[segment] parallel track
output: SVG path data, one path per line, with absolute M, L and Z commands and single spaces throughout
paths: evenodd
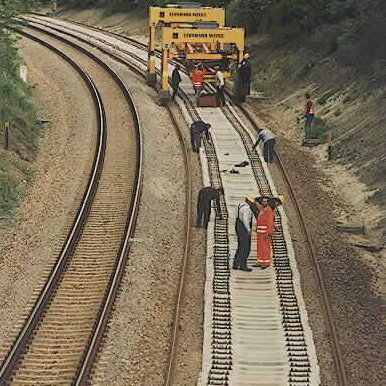
M 134 147 L 127 156 L 131 170 L 125 168 L 124 173 L 130 174 L 121 182 L 115 181 L 117 188 L 110 193 L 109 185 L 121 166 L 121 161 L 116 162 L 107 148 L 107 134 L 105 110 L 99 93 L 91 79 L 73 60 L 52 45 L 24 31 L 21 33 L 42 44 L 62 57 L 81 75 L 92 95 L 96 106 L 99 125 L 98 134 L 99 139 L 93 167 L 87 189 L 76 219 L 58 260 L 30 316 L 0 369 L 0 384 L 8 384 L 12 379 L 19 384 L 34 384 L 38 383 L 55 384 L 65 383 L 76 378 L 76 384 L 84 383 L 88 377 L 89 363 L 92 362 L 115 297 L 127 258 L 130 238 L 133 234 L 137 213 L 142 181 L 142 141 L 138 116 L 129 92 L 118 76 L 96 57 L 91 57 L 105 68 L 122 91 L 132 115 Z M 116 240 L 118 244 L 107 245 L 103 251 L 93 253 L 93 238 L 103 237 L 101 232 L 111 232 L 111 241 Z M 124 198 L 124 205 L 117 209 L 117 219 L 108 216 L 110 206 L 121 204 L 109 201 L 109 195 Z M 108 167 L 116 167 L 116 171 L 110 172 Z M 104 257 L 113 254 L 113 260 Z
M 314 262 L 317 276 L 323 299 L 325 316 L 328 322 L 328 326 L 330 333 L 335 363 L 340 385 L 347 385 L 344 363 L 343 357 L 341 353 L 333 321 L 331 307 L 329 304 L 329 299 L 324 287 L 322 275 L 316 259 L 316 254 L 305 222 L 302 217 L 298 202 L 287 173 L 279 154 L 278 157 L 279 165 L 282 170 L 285 179 L 290 193 L 295 206 L 299 211 L 299 215 L 302 229 L 308 241 L 307 243 L 309 248 L 310 254 Z M 146 46 L 142 43 L 133 41 L 133 39 L 118 35 L 121 40 L 128 42 L 146 50 Z M 241 108 L 246 117 L 257 130 L 259 129 L 248 109 Z M 216 176 L 216 168 L 213 166 L 212 175 L 212 184 L 220 187 L 221 183 Z M 215 159 L 208 146 L 210 146 L 210 141 L 205 143 L 208 159 Z M 195 114 L 191 105 L 188 109 L 193 119 L 198 119 L 197 114 Z M 222 216 L 226 215 L 226 209 L 222 204 Z M 258 176 L 255 176 L 260 186 L 265 191 Z M 229 119 L 233 121 L 232 112 L 228 112 Z M 248 153 L 249 157 L 253 162 L 253 154 Z M 125 52 L 125 54 L 129 55 L 135 59 L 135 55 Z M 220 232 L 225 235 L 228 230 L 225 229 Z M 226 300 L 224 304 L 225 310 L 228 306 Z M 229 341 L 230 337 L 226 333 L 226 340 Z M 282 249 L 275 244 L 276 250 Z M 180 96 L 186 101 L 186 99 L 180 92 Z M 108 33 L 116 37 L 118 34 Z M 269 195 L 270 192 L 268 187 L 266 190 Z M 220 262 L 220 266 L 225 264 L 225 262 Z M 228 272 L 222 272 L 226 276 Z M 287 296 L 284 290 L 284 297 Z M 111 46 L 111 42 L 106 44 Z M 215 222 L 217 227 L 218 221 Z M 118 60 L 122 61 L 122 57 Z M 143 62 L 144 59 L 139 60 Z M 245 140 L 248 141 L 247 137 Z

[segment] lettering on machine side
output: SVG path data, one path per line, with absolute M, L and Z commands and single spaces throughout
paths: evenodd
M 172 12 L 171 11 L 170 16 L 175 17 L 206 17 L 206 13 L 201 13 L 183 12 Z
M 208 34 L 202 33 L 204 34 L 185 33 L 184 36 L 186 38 L 220 38 L 220 39 L 224 38 L 224 34 Z

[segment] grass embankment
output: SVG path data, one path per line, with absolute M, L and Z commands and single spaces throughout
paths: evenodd
M 341 163 L 356 174 L 367 186 L 372 193 L 370 200 L 382 208 L 386 208 L 386 186 L 385 182 L 386 168 L 385 156 L 386 144 L 386 133 L 385 129 L 386 109 L 385 99 L 386 94 L 384 69 L 370 73 L 360 71 L 356 66 L 343 64 L 333 55 L 319 53 L 295 44 L 274 48 L 260 40 L 260 44 L 252 45 L 254 74 L 252 87 L 268 98 L 270 105 L 276 106 L 278 115 L 284 119 L 279 123 L 283 132 L 293 138 L 303 137 L 304 122 L 301 118 L 305 91 L 311 92 L 316 106 L 317 117 L 316 124 L 316 133 L 319 138 L 326 138 L 330 131 L 333 139 L 332 161 Z M 384 219 L 382 227 L 386 230 L 386 223 Z
M 38 134 L 35 125 L 35 107 L 33 101 L 32 88 L 25 84 L 19 77 L 19 70 L 20 60 L 15 43 L 15 38 L 0 32 L 0 138 L 2 142 L 0 150 L 0 224 L 10 219 L 18 205 L 25 189 L 26 183 L 31 177 L 33 173 L 32 163 L 36 155 Z M 4 122 L 11 122 L 10 139 L 10 146 L 8 150 L 4 150 Z

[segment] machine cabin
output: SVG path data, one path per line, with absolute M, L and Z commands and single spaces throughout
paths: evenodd
M 214 23 L 217 27 L 221 27 L 225 25 L 225 10 L 221 8 L 202 7 L 196 3 L 186 3 L 186 7 L 183 5 L 171 5 L 167 8 L 155 7 L 149 7 L 149 33 L 148 56 L 148 70 L 147 83 L 150 85 L 155 85 L 156 81 L 155 60 L 156 38 L 156 27 L 177 27 L 184 24 L 203 23 Z
M 164 28 L 162 32 L 162 91 L 169 91 L 168 76 L 168 60 L 172 58 L 178 58 L 183 60 L 203 62 L 205 67 L 212 67 L 217 64 L 222 68 L 225 77 L 230 77 L 229 66 L 229 62 L 233 61 L 237 63 L 241 61 L 243 57 L 245 45 L 245 32 L 243 28 L 237 28 L 224 27 L 215 29 L 177 28 Z M 224 62 L 224 66 L 220 65 Z M 206 81 L 210 81 L 209 77 Z
M 169 59 L 178 59 L 185 62 L 187 68 L 192 67 L 194 63 L 201 62 L 205 68 L 210 69 L 217 65 L 221 68 L 225 78 L 230 77 L 232 63 L 236 66 L 242 61 L 245 48 L 245 32 L 243 28 L 237 28 L 225 27 L 225 10 L 221 8 L 202 7 L 199 3 L 185 3 L 185 5 L 170 5 L 166 8 L 156 7 L 149 7 L 149 24 L 148 67 L 147 84 L 154 86 L 156 82 L 155 52 L 156 48 L 156 29 L 161 27 L 162 47 L 162 64 L 161 87 L 159 93 L 159 102 L 164 105 L 169 99 L 169 76 L 168 63 Z M 206 82 L 214 81 L 214 71 L 207 71 L 205 78 Z

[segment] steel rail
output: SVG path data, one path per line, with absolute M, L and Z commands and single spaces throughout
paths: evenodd
M 279 154 L 277 153 L 278 164 L 284 178 L 285 182 L 298 215 L 301 228 L 306 238 L 306 243 L 315 268 L 318 284 L 322 294 L 323 304 L 323 309 L 327 320 L 329 333 L 331 338 L 331 344 L 334 354 L 334 361 L 339 383 L 342 386 L 347 386 L 347 379 L 343 355 L 342 354 L 339 343 L 338 335 L 333 321 L 332 310 L 327 292 L 324 284 L 323 277 L 320 266 L 317 260 L 315 248 L 298 200 L 287 171 Z M 261 130 L 258 126 L 253 117 L 253 116 L 244 106 L 240 105 L 239 108 L 257 132 Z M 119 37 L 123 40 L 130 42 L 138 47 L 139 45 L 145 50 L 147 49 L 146 45 L 131 38 L 108 31 L 103 31 L 114 36 Z M 84 26 L 84 24 L 77 22 L 74 23 Z M 97 28 L 92 28 L 97 30 L 102 30 Z M 228 98 L 230 94 L 228 91 Z
M 176 299 L 172 327 L 172 337 L 169 352 L 167 369 L 165 377 L 165 385 L 170 385 L 172 381 L 175 367 L 175 356 L 178 345 L 178 336 L 180 315 L 185 292 L 185 287 L 187 272 L 187 266 L 190 249 L 191 227 L 192 195 L 192 169 L 187 145 L 179 128 L 179 126 L 169 106 L 165 106 L 171 120 L 175 129 L 184 153 L 184 161 L 186 166 L 188 183 L 187 188 L 187 198 L 186 205 L 187 209 L 186 228 L 186 242 L 184 248 L 183 257 L 181 265 L 181 272 Z M 95 348 L 90 348 L 86 354 L 83 363 L 75 381 L 75 385 L 82 385 L 87 383 L 88 375 L 92 367 L 93 362 L 96 355 Z M 98 47 L 103 52 L 130 67 L 130 69 L 141 76 L 146 80 L 146 74 L 140 70 L 131 63 L 124 60 L 112 54 L 108 51 Z M 94 342 L 97 338 L 101 339 L 103 335 L 103 323 L 106 324 L 106 322 L 100 321 L 97 327 L 98 331 L 92 340 L 92 347 L 98 347 Z M 88 41 L 70 33 L 65 33 L 87 44 L 93 45 Z M 56 31 L 64 33 L 63 31 L 54 27 L 49 27 Z M 141 60 L 137 56 L 135 60 Z
M 22 355 L 34 331 L 41 320 L 51 298 L 52 298 L 56 288 L 62 276 L 80 237 L 95 197 L 100 176 L 102 171 L 106 145 L 106 119 L 104 107 L 98 90 L 89 75 L 85 72 L 70 58 L 62 52 L 53 46 L 23 31 L 17 31 L 22 34 L 42 44 L 60 56 L 65 60 L 78 72 L 85 82 L 92 95 L 96 108 L 98 119 L 98 146 L 94 158 L 92 171 L 85 194 L 73 225 L 56 263 L 31 313 L 10 352 L 3 363 L 0 370 L 0 385 L 4 385 L 8 382 Z
M 339 385 L 344 386 L 348 385 L 344 358 L 340 347 L 339 340 L 335 325 L 333 319 L 333 313 L 329 298 L 324 284 L 323 275 L 317 257 L 316 250 L 309 231 L 300 205 L 294 189 L 292 185 L 291 180 L 280 155 L 277 151 L 276 153 L 279 167 L 282 173 L 286 185 L 292 201 L 296 209 L 302 231 L 306 239 L 306 243 L 309 253 L 313 262 L 317 278 L 318 285 L 322 294 L 323 305 L 323 309 L 327 322 L 330 338 L 331 336 L 331 344 L 334 354 L 334 362 L 338 379 Z M 252 115 L 243 105 L 238 105 L 239 108 L 257 132 L 261 131 Z M 111 36 L 120 37 L 122 40 L 130 42 L 136 46 L 140 46 L 144 49 L 147 49 L 146 45 L 131 38 L 107 31 Z M 228 99 L 232 99 L 229 91 L 227 90 Z
M 114 270 L 114 274 L 109 285 L 108 292 L 103 301 L 101 309 L 98 316 L 98 320 L 91 337 L 90 342 L 85 352 L 74 383 L 76 385 L 83 385 L 87 383 L 93 364 L 98 353 L 98 350 L 108 323 L 108 319 L 112 311 L 118 289 L 123 277 L 125 268 L 128 258 L 130 247 L 130 239 L 133 237 L 138 214 L 140 198 L 141 198 L 143 177 L 143 140 L 141 132 L 141 125 L 139 119 L 139 115 L 131 94 L 118 75 L 116 74 L 117 78 L 124 89 L 125 96 L 128 101 L 133 114 L 134 119 L 137 130 L 138 153 L 137 160 L 138 166 L 134 182 L 135 190 L 133 198 L 130 207 L 130 214 L 128 223 L 125 232 L 125 238 L 120 248 L 119 256 Z
M 313 262 L 316 274 L 318 285 L 322 294 L 323 306 L 323 310 L 327 321 L 329 334 L 331 339 L 331 344 L 334 354 L 334 361 L 339 383 L 340 386 L 348 386 L 344 359 L 341 350 L 337 333 L 332 314 L 332 309 L 325 285 L 324 284 L 323 275 L 317 258 L 317 254 L 301 207 L 290 178 L 279 153 L 275 151 L 279 167 L 282 173 L 286 185 L 297 213 L 302 231 L 305 236 L 307 248 Z M 241 105 L 238 106 L 248 120 L 257 132 L 261 131 L 253 116 L 248 109 Z
M 181 132 L 177 121 L 170 107 L 165 106 L 175 129 L 184 152 L 184 160 L 186 167 L 188 184 L 186 189 L 187 197 L 186 207 L 187 211 L 186 228 L 186 242 L 185 244 L 178 290 L 175 304 L 176 304 L 173 317 L 171 346 L 169 351 L 168 364 L 165 379 L 165 385 L 170 386 L 173 378 L 175 366 L 175 359 L 178 346 L 181 309 L 185 293 L 185 288 L 187 272 L 187 267 L 190 249 L 190 245 L 192 220 L 192 168 L 187 144 L 186 143 Z
M 89 343 L 85 351 L 75 379 L 74 383 L 78 385 L 87 383 L 92 364 L 94 361 L 107 324 L 120 283 L 123 276 L 125 266 L 127 262 L 130 245 L 130 238 L 133 236 L 138 212 L 140 196 L 142 191 L 143 147 L 143 142 L 138 113 L 132 97 L 127 87 L 118 75 L 105 63 L 97 57 L 74 43 L 66 41 L 53 34 L 50 35 L 60 40 L 64 41 L 68 44 L 84 53 L 105 69 L 115 81 L 122 91 L 132 112 L 134 123 L 137 146 L 137 165 L 136 174 L 134 180 L 135 191 L 130 204 L 129 217 L 126 225 L 125 236 L 120 248 L 119 257 L 116 261 L 114 273 L 110 279 L 109 288 L 102 302 L 97 321 L 89 340 Z M 65 54 L 38 38 L 34 37 L 34 40 L 38 41 L 62 56 L 67 58 Z

